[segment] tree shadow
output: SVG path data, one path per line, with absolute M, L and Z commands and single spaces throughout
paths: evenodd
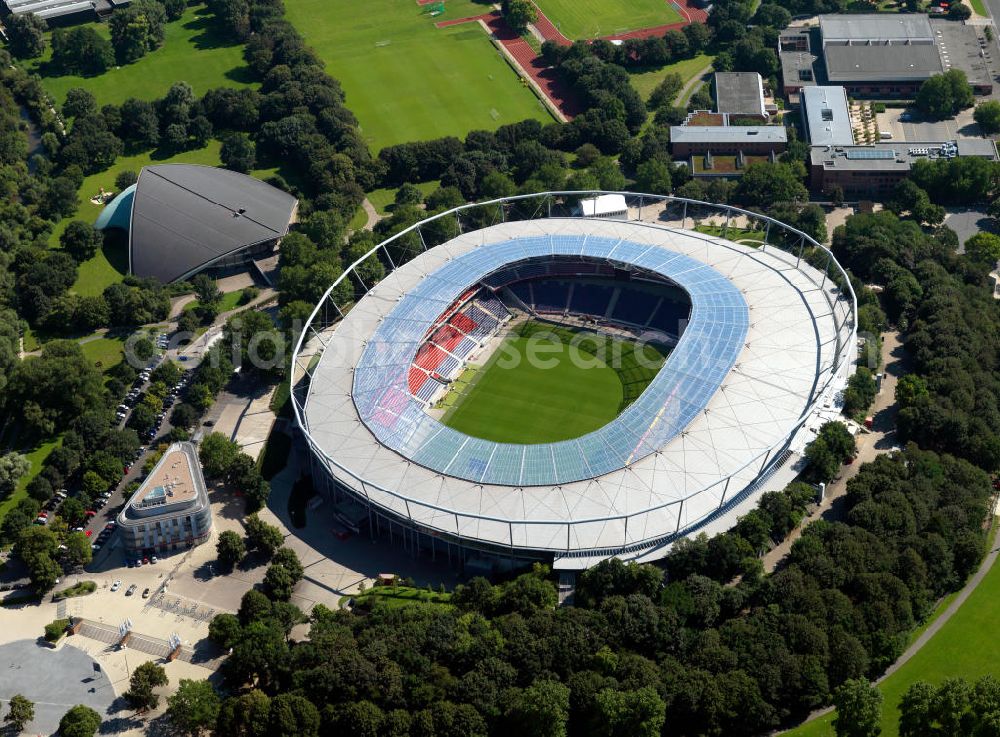
M 240 42 L 227 34 L 216 21 L 212 12 L 205 6 L 196 11 L 195 18 L 183 24 L 183 28 L 196 33 L 190 38 L 190 42 L 195 49 L 204 50 L 241 46 Z
M 241 84 L 251 85 L 259 80 L 253 70 L 247 65 L 242 66 L 235 67 L 225 72 L 224 76 L 231 81 Z

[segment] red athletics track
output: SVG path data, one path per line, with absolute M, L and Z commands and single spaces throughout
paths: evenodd
M 554 69 L 545 65 L 543 60 L 526 41 L 513 31 L 497 11 L 474 16 L 438 22 L 435 27 L 443 28 L 466 23 L 482 21 L 501 45 L 538 86 L 554 106 L 558 108 L 568 120 L 583 111 L 569 87 L 559 79 Z M 692 22 L 705 22 L 707 15 L 704 10 L 694 6 L 692 0 L 671 0 L 671 4 L 675 5 L 688 20 L 666 25 L 634 30 L 623 34 L 608 36 L 604 40 L 640 39 L 661 36 L 670 30 L 682 28 Z M 534 25 L 545 40 L 566 46 L 572 44 L 536 6 L 537 19 Z M 418 5 L 425 5 L 439 0 L 417 0 Z

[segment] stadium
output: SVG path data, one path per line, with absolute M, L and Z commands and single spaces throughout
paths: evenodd
M 385 241 L 349 268 L 317 304 L 293 353 L 292 400 L 298 424 L 308 445 L 314 483 L 347 527 L 402 543 L 410 552 L 488 568 L 541 559 L 563 570 L 581 570 L 611 556 L 646 561 L 662 557 L 679 537 L 729 528 L 767 490 L 781 488 L 801 470 L 801 451 L 824 419 L 833 416 L 856 354 L 856 300 L 848 278 L 830 252 L 803 233 L 765 216 L 722 205 L 652 195 L 562 192 L 516 197 L 461 207 L 429 218 Z M 378 257 L 388 273 L 375 284 L 365 284 L 365 262 Z M 593 217 L 595 200 L 618 202 L 614 217 Z

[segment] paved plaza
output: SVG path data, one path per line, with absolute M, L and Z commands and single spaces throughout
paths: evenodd
M 89 706 L 106 718 L 112 715 L 116 694 L 110 678 L 88 653 L 69 645 L 54 649 L 42 642 L 28 639 L 0 645 L 0 702 L 5 713 L 10 698 L 18 693 L 35 702 L 35 719 L 25 728 L 28 733 L 50 734 L 56 731 L 59 721 L 69 708 L 78 704 Z

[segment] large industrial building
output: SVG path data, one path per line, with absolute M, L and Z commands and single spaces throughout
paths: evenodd
M 189 442 L 181 442 L 170 446 L 117 517 L 118 530 L 127 555 L 137 558 L 180 551 L 205 542 L 211 533 L 212 516 L 204 480 L 195 446 Z
M 117 227 L 128 231 L 129 273 L 142 277 L 153 277 L 165 283 L 187 279 L 201 271 L 211 269 L 217 272 L 245 267 L 251 261 L 271 254 L 296 218 L 298 203 L 294 196 L 252 177 L 221 168 L 182 164 L 144 166 L 136 184 L 123 191 L 108 204 L 95 225 L 101 229 Z
M 44 20 L 51 26 L 94 21 L 107 17 L 114 9 L 128 5 L 131 0 L 1 0 L 0 5 L 0 16 L 22 15 L 30 13 Z
M 802 88 L 819 85 L 841 85 L 850 96 L 886 99 L 912 99 L 925 79 L 953 68 L 964 71 L 977 94 L 986 95 L 993 91 L 993 79 L 985 59 L 985 38 L 980 27 L 945 19 L 931 19 L 925 14 L 924 13 L 820 15 L 818 27 L 799 27 L 786 29 L 779 38 L 779 54 L 782 66 L 782 82 L 785 95 L 797 94 Z
M 856 302 L 846 277 L 831 254 L 815 243 L 817 271 L 797 251 L 809 238 L 767 218 L 720 206 L 711 210 L 726 227 L 734 218 L 758 218 L 766 243 L 743 244 L 694 231 L 694 214 L 712 206 L 685 200 L 625 194 L 630 221 L 578 217 L 554 195 L 534 195 L 527 220 L 513 217 L 523 197 L 487 206 L 498 224 L 461 234 L 416 256 L 387 275 L 345 314 L 333 300 L 334 284 L 317 307 L 294 353 L 293 401 L 297 420 L 310 449 L 314 482 L 344 523 L 405 545 L 411 552 L 488 566 L 518 560 L 545 560 L 564 571 L 582 570 L 608 557 L 655 561 L 681 536 L 727 529 L 769 489 L 782 487 L 797 474 L 794 460 L 818 415 L 833 412 L 856 353 Z M 520 318 L 568 320 L 632 335 L 666 334 L 674 348 L 639 398 L 603 427 L 573 439 L 547 443 L 495 442 L 460 432 L 443 421 L 433 402 L 464 369 L 468 357 L 489 349 L 507 324 Z M 425 220 L 418 228 L 443 216 L 461 222 L 472 205 Z

